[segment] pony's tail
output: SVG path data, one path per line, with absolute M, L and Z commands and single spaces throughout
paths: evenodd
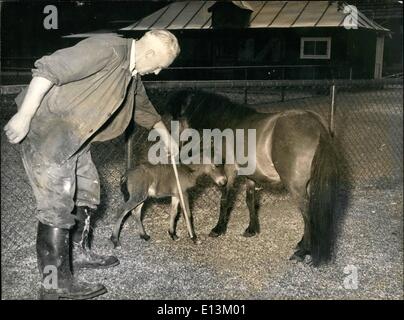
M 312 257 L 312 261 L 315 266 L 328 262 L 331 258 L 331 254 L 333 243 L 334 220 L 336 203 L 337 191 L 339 176 L 337 154 L 333 145 L 333 141 L 330 135 L 326 133 L 321 133 L 319 143 L 314 156 L 311 167 L 311 177 L 309 187 L 309 196 L 308 211 L 310 247 Z
M 124 200 L 126 203 L 129 199 L 129 192 L 127 186 L 127 182 L 128 176 L 127 178 L 127 173 L 126 173 L 122 175 L 120 181 L 120 188 L 124 198 Z

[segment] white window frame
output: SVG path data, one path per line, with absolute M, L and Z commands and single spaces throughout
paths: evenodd
M 300 59 L 330 59 L 331 55 L 331 37 L 301 37 L 300 52 Z M 310 41 L 326 41 L 327 43 L 327 53 L 324 55 L 305 55 L 304 52 L 304 43 Z

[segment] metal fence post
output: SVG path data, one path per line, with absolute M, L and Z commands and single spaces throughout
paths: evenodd
M 333 84 L 330 89 L 331 93 L 331 97 L 330 114 L 330 120 L 329 127 L 331 135 L 334 136 L 335 132 L 334 122 L 335 108 L 335 84 Z
M 284 102 L 285 100 L 285 86 L 281 86 L 281 102 Z M 285 80 L 285 67 L 283 67 L 282 70 L 282 80 Z
M 247 85 L 245 85 L 244 92 L 244 104 L 247 104 L 248 99 L 247 94 L 248 96 L 248 92 Z M 245 83 L 247 84 L 247 69 L 245 69 L 244 76 Z

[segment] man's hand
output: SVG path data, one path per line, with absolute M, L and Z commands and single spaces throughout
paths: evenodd
M 34 77 L 30 83 L 26 94 L 23 102 L 18 112 L 11 119 L 4 128 L 7 137 L 10 143 L 18 143 L 23 140 L 28 133 L 30 128 L 31 121 L 41 102 L 46 93 L 52 88 L 53 84 L 52 82 L 44 78 L 40 77 Z
M 24 139 L 24 138 L 28 133 L 30 128 L 31 118 L 30 116 L 24 115 L 19 112 L 12 117 L 4 128 L 7 137 L 10 143 L 14 143 L 12 144 L 18 143 Z
M 169 135 L 168 142 L 166 144 L 166 149 L 169 155 L 173 155 L 175 157 L 179 152 L 179 147 L 177 143 L 167 131 L 167 132 Z
M 158 131 L 161 138 L 166 147 L 166 152 L 167 150 L 168 155 L 172 155 L 176 156 L 179 152 L 179 148 L 177 143 L 173 138 L 164 124 L 160 121 L 154 125 L 154 129 Z

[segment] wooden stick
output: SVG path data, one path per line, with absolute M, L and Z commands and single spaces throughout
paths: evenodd
M 190 237 L 192 238 L 193 236 L 192 228 L 191 223 L 188 216 L 187 208 L 186 208 L 180 183 L 177 169 L 175 159 L 173 154 L 171 154 L 171 161 L 172 163 L 175 176 L 178 190 L 179 191 L 181 207 L 182 207 L 185 218 L 186 223 L 188 232 Z

